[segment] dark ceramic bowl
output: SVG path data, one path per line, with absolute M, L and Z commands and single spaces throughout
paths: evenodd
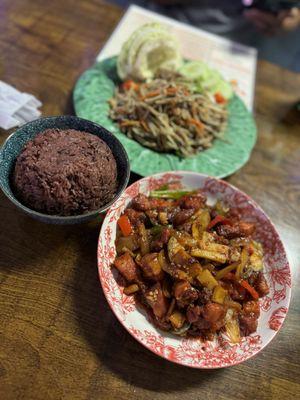
M 21 210 L 32 217 L 46 223 L 59 224 L 72 224 L 81 223 L 92 219 L 100 213 L 106 211 L 118 198 L 126 187 L 129 179 L 130 169 L 127 153 L 117 138 L 103 127 L 90 121 L 74 116 L 56 116 L 54 117 L 47 117 L 38 119 L 28 123 L 20 128 L 7 138 L 0 151 L 0 186 L 6 196 Z M 12 191 L 10 183 L 11 174 L 17 157 L 26 143 L 40 133 L 50 128 L 67 129 L 75 129 L 81 131 L 85 131 L 100 137 L 110 148 L 116 160 L 118 173 L 118 186 L 116 194 L 110 202 L 98 209 L 84 214 L 72 216 L 61 216 L 44 214 L 31 209 L 19 202 Z

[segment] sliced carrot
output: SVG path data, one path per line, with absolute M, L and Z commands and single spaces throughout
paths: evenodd
M 226 100 L 223 95 L 219 92 L 216 92 L 214 96 L 216 101 L 218 104 L 222 104 L 226 103 Z
M 131 223 L 129 219 L 126 215 L 124 215 L 119 218 L 118 222 L 117 222 L 124 236 L 128 236 L 132 233 L 133 229 Z
M 149 92 L 143 96 L 142 95 L 141 100 L 146 100 L 144 99 L 155 97 L 159 95 L 160 94 L 160 90 L 154 90 L 156 91 Z
M 245 288 L 251 295 L 253 298 L 253 299 L 257 300 L 259 299 L 259 295 L 255 289 L 245 280 L 240 280 L 239 282 L 241 286 Z
M 178 89 L 174 87 L 169 87 L 171 88 L 167 88 L 166 91 L 167 95 L 175 95 L 178 91 Z
M 202 122 L 193 118 L 187 120 L 188 124 L 192 124 L 192 125 L 196 126 L 196 128 L 199 133 L 203 133 L 205 125 L 204 127 L 204 124 Z
M 125 91 L 132 89 L 136 91 L 139 89 L 139 85 L 132 80 L 126 80 L 122 85 L 123 90 L 127 90 Z

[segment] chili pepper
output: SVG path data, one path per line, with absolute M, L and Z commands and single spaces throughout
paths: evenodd
M 251 295 L 253 298 L 253 299 L 257 300 L 259 299 L 259 295 L 257 291 L 245 280 L 240 280 L 239 282 L 241 286 L 245 288 Z
M 133 229 L 131 223 L 129 219 L 126 215 L 124 215 L 120 217 L 118 221 L 118 224 L 124 236 L 128 236 L 132 233 Z

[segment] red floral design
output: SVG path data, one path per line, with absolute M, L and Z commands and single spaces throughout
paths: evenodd
M 182 175 L 173 173 L 167 173 L 158 177 L 158 176 L 149 177 L 147 180 L 148 186 L 148 188 L 147 188 L 149 192 L 156 189 L 160 188 L 162 186 L 167 184 L 172 183 L 172 189 L 179 189 L 183 186 L 179 183 L 181 182 Z
M 147 346 L 150 350 L 159 355 L 167 357 L 169 360 L 193 367 L 201 365 L 202 367 L 217 368 L 241 362 L 257 352 L 261 346 L 261 339 L 259 335 L 250 336 L 243 338 L 240 344 L 236 345 L 231 345 L 228 340 L 221 338 L 222 346 L 219 341 L 209 342 L 202 342 L 196 339 L 179 339 L 178 341 L 180 344 L 176 346 L 167 344 L 164 338 L 146 330 L 142 330 L 132 327 L 128 331 L 143 344 Z
M 121 197 L 116 201 L 108 211 L 106 215 L 106 219 L 108 219 L 110 223 L 114 221 L 116 217 L 116 215 L 119 216 L 124 208 L 125 208 L 126 201 L 126 197 Z
M 138 181 L 136 182 L 126 189 L 126 195 L 127 195 L 131 198 L 133 198 L 137 196 L 139 194 L 140 190 L 140 181 Z
M 273 225 L 261 209 L 246 195 L 230 185 L 226 182 L 198 174 L 182 172 L 178 173 L 168 173 L 142 179 L 130 186 L 108 212 L 101 230 L 98 246 L 98 268 L 102 287 L 108 302 L 117 317 L 127 330 L 141 343 L 156 354 L 178 363 L 192 367 L 203 368 L 218 368 L 236 364 L 246 360 L 261 350 L 272 338 L 270 330 L 279 330 L 282 324 L 288 309 L 290 295 L 291 277 L 286 255 L 281 241 Z M 115 257 L 115 240 L 117 220 L 128 204 L 138 193 L 146 193 L 169 182 L 177 182 L 178 187 L 188 187 L 201 188 L 210 199 L 222 198 L 230 206 L 236 210 L 237 214 L 247 220 L 255 222 L 257 226 L 256 239 L 262 243 L 265 255 L 265 274 L 271 289 L 270 294 L 261 300 L 261 314 L 265 317 L 260 319 L 257 334 L 242 339 L 241 343 L 232 345 L 225 335 L 217 338 L 217 340 L 209 342 L 202 342 L 196 339 L 173 338 L 155 329 L 143 314 L 138 309 L 133 296 L 126 296 L 123 292 L 124 283 L 116 271 L 110 267 Z
M 275 282 L 283 286 L 287 286 L 291 287 L 291 277 L 289 273 L 289 267 L 287 263 L 283 268 L 281 268 L 275 269 L 270 272 L 271 279 Z
M 286 296 L 286 290 L 287 289 L 283 288 L 279 290 L 275 290 L 273 296 L 273 298 L 278 305 L 281 301 L 282 300 L 284 300 Z
M 285 307 L 281 307 L 279 308 L 273 312 L 269 320 L 269 327 L 274 330 L 277 331 L 278 331 L 282 324 L 284 319 L 287 312 L 287 308 Z
M 269 310 L 271 306 L 272 300 L 269 296 L 265 296 L 260 303 L 261 309 L 266 312 L 267 311 Z
M 125 313 L 128 313 L 133 312 L 136 307 L 136 304 L 134 296 L 128 296 L 123 293 L 122 294 L 122 305 Z

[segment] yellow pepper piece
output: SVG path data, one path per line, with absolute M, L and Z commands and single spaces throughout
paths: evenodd
M 191 254 L 192 256 L 202 258 L 208 259 L 214 261 L 221 263 L 225 263 L 227 261 L 227 257 L 224 254 L 213 251 L 204 250 L 200 249 L 192 249 Z
M 211 220 L 209 211 L 206 209 L 200 212 L 192 226 L 192 235 L 194 239 L 200 239 L 203 233 L 207 228 Z
M 248 248 L 249 247 L 245 246 L 242 251 L 241 254 L 240 262 L 238 266 L 237 265 L 236 273 L 235 273 L 237 278 L 239 279 L 241 276 L 241 275 L 249 260 L 249 257 Z
M 228 291 L 219 285 L 217 286 L 215 286 L 212 297 L 212 301 L 213 301 L 220 304 L 224 304 L 225 298 L 227 297 Z
M 209 270 L 205 269 L 197 276 L 197 278 L 201 284 L 205 287 L 209 289 L 213 289 L 214 287 L 218 286 L 218 282 L 217 281 L 213 276 Z
M 181 312 L 177 311 L 172 311 L 174 312 L 170 315 L 169 320 L 171 323 L 174 329 L 180 329 L 183 325 L 185 321 L 185 317 Z

